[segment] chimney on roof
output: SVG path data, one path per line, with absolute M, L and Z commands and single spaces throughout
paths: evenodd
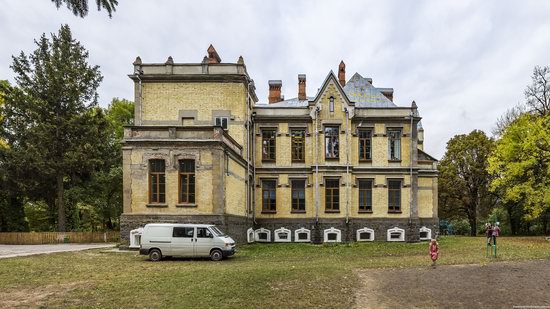
M 345 64 L 342 59 L 339 65 L 338 74 L 338 78 L 340 83 L 342 87 L 344 87 L 346 82 L 345 77 Z
M 282 81 L 280 80 L 269 80 L 269 95 L 268 100 L 269 104 L 278 102 L 282 101 L 281 92 L 282 85 Z
M 221 59 L 212 44 L 211 44 L 207 50 L 208 56 L 208 63 L 211 64 L 217 64 L 221 62 Z
M 306 92 L 306 75 L 304 74 L 299 74 L 298 77 L 298 100 L 305 100 L 307 99 Z

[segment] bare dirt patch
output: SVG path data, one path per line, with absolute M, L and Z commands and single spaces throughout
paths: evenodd
M 76 282 L 74 283 L 60 284 L 50 285 L 33 288 L 4 291 L 0 291 L 0 308 L 33 308 L 40 307 L 47 303 L 50 300 L 54 298 L 58 299 L 62 298 L 67 294 L 76 289 L 88 285 L 83 282 Z
M 355 308 L 511 308 L 515 306 L 550 306 L 550 259 L 524 262 L 500 262 L 483 265 L 459 265 L 439 266 L 434 269 L 430 267 L 399 269 L 366 269 L 356 270 L 360 283 L 355 296 Z

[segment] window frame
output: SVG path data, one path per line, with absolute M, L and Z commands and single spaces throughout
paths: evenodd
M 291 213 L 305 213 L 306 211 L 306 188 L 307 184 L 306 183 L 306 179 L 290 179 L 291 195 Z M 301 190 L 303 192 L 303 201 L 301 201 L 302 199 L 300 198 L 295 199 L 294 196 L 294 192 L 298 190 L 298 195 Z M 303 182 L 303 187 L 301 187 L 295 188 L 295 183 L 299 183 L 297 182 Z
M 334 107 L 334 103 L 335 99 L 332 95 L 329 99 L 329 112 L 332 112 L 330 113 L 334 112 L 335 108 Z
M 325 213 L 340 213 L 340 178 L 327 178 L 324 180 L 325 192 Z M 328 182 L 337 182 L 337 185 L 333 187 L 328 187 Z M 335 202 L 335 197 L 337 197 L 337 202 Z
M 291 144 L 291 162 L 296 163 L 305 162 L 305 156 L 306 130 L 303 128 L 290 128 Z M 296 132 L 301 132 L 301 135 L 295 135 Z M 297 155 L 297 153 L 302 155 Z
M 401 143 L 402 129 L 400 128 L 388 128 L 387 130 L 388 142 L 388 161 L 394 161 L 398 162 L 401 161 Z M 392 152 L 394 152 L 395 156 L 392 156 Z
M 196 165 L 195 159 L 179 159 L 178 162 L 178 204 L 196 204 L 196 168 L 195 163 Z M 187 184 L 186 188 L 187 196 L 187 200 L 182 199 L 183 195 L 182 186 L 182 176 L 187 176 Z M 186 161 L 191 162 L 193 171 L 191 172 L 186 171 L 186 172 L 182 171 L 182 162 Z M 193 179 L 193 187 L 194 189 L 191 195 L 189 188 L 191 183 L 191 176 Z M 190 197 L 192 195 L 192 202 Z
M 227 131 L 229 128 L 229 117 L 225 116 L 215 116 L 214 124 L 217 126 L 221 126 L 223 129 Z M 223 121 L 224 119 L 225 121 L 225 126 L 224 128 Z M 218 120 L 220 120 L 220 124 L 218 124 Z
M 148 167 L 149 197 L 149 204 L 166 204 L 166 161 L 163 159 L 159 159 L 156 158 L 148 160 Z M 160 163 L 159 167 L 162 167 L 162 171 L 153 171 L 153 162 Z M 156 200 L 153 199 L 154 194 L 153 191 L 153 176 L 156 180 Z M 161 193 L 161 178 L 162 179 L 163 189 Z M 163 197 L 161 200 L 161 196 Z
M 374 180 L 372 179 L 358 179 L 357 185 L 358 189 L 358 212 L 361 213 L 372 213 L 373 211 L 373 198 L 373 194 Z M 362 205 L 361 200 L 362 202 L 362 193 L 366 194 L 367 195 L 363 198 L 367 201 L 365 205 Z M 368 188 L 362 188 L 361 185 L 363 183 L 367 183 L 371 184 L 366 187 Z M 370 206 L 368 202 L 368 201 L 370 200 Z
M 403 180 L 401 179 L 388 179 L 387 181 L 388 195 L 388 213 L 400 213 L 402 212 L 401 208 L 402 200 L 402 194 Z M 395 183 L 399 183 L 399 187 L 397 188 L 391 188 L 391 182 Z M 397 204 L 392 203 L 392 193 L 395 194 L 394 199 L 397 197 Z
M 262 179 L 261 182 L 262 196 L 261 194 L 262 200 L 262 213 L 276 213 L 277 193 L 277 180 L 275 179 Z M 272 193 L 272 191 L 274 198 L 272 203 L 270 198 L 266 204 L 265 193 L 267 192 Z M 265 184 L 268 183 L 273 183 L 273 188 L 268 188 Z M 271 193 L 268 195 L 271 197 Z
M 274 128 L 262 128 L 261 131 L 261 135 L 262 141 L 261 145 L 262 157 L 262 162 L 275 162 L 276 160 L 276 144 L 277 130 Z M 267 132 L 272 132 L 272 136 L 266 138 L 266 133 L 269 133 Z M 266 144 L 266 142 L 267 141 L 270 143 Z M 272 153 L 273 157 L 270 157 Z M 265 147 L 267 147 L 267 151 L 266 149 Z
M 360 128 L 357 133 L 358 139 L 359 161 L 365 162 L 369 162 L 372 161 L 372 140 L 373 130 L 371 129 Z M 361 133 L 367 133 L 368 137 L 363 137 L 362 138 Z M 362 151 L 363 145 L 365 149 L 366 148 L 368 147 L 368 151 L 364 151 L 362 154 Z
M 325 145 L 324 144 L 325 152 L 325 160 L 338 160 L 340 152 L 339 151 L 339 142 L 340 126 L 338 125 L 326 125 L 323 129 Z M 329 148 L 329 142 L 331 146 L 335 141 L 336 143 L 336 153 L 335 155 L 333 150 L 331 155 L 330 156 L 328 150 Z M 330 134 L 326 134 L 329 133 L 330 131 Z

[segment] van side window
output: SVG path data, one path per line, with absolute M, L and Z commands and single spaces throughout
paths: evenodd
M 193 227 L 174 227 L 173 230 L 173 237 L 184 238 L 191 238 L 193 237 L 194 229 Z
M 210 238 L 212 234 L 211 233 L 207 228 L 197 228 L 197 238 Z

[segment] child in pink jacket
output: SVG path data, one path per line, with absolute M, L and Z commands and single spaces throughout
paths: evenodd
M 434 239 L 433 238 L 430 242 L 429 247 L 429 253 L 432 260 L 432 267 L 434 267 L 436 266 L 436 262 L 438 258 L 439 252 L 439 246 L 436 240 Z

